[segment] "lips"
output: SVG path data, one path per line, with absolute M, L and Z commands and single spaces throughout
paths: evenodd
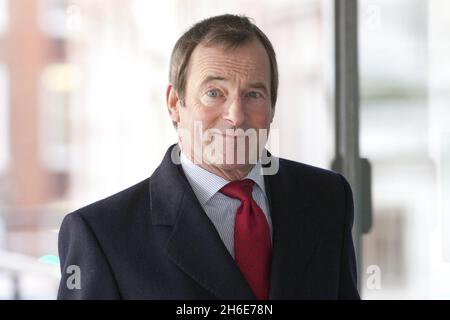
M 220 135 L 226 137 L 244 137 L 247 135 L 243 134 L 233 134 L 229 135 L 231 134 L 222 133 L 218 134 L 220 133 L 215 133 L 215 135 Z

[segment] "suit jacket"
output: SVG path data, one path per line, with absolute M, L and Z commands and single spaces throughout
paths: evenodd
M 70 213 L 63 220 L 59 234 L 59 250 L 62 276 L 57 299 L 256 299 L 251 289 L 220 238 L 214 226 L 201 207 L 180 166 L 173 163 L 170 156 L 173 145 L 168 150 L 162 162 L 151 177 L 123 191 Z M 354 250 L 351 232 L 353 221 L 353 199 L 349 184 L 340 174 L 280 158 L 278 174 L 264 177 L 273 227 L 273 242 L 269 299 L 359 299 Z M 79 271 L 77 276 L 73 266 Z

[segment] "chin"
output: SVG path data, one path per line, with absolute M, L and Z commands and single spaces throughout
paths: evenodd
M 237 170 L 239 169 L 248 167 L 250 165 L 255 165 L 253 164 L 249 164 L 247 160 L 245 163 L 226 163 L 226 159 L 225 155 L 222 159 L 218 158 L 207 159 L 207 163 L 221 169 L 226 170 Z
M 244 164 L 215 164 L 215 166 L 220 168 L 224 170 L 230 171 L 231 170 L 237 170 L 243 168 L 245 168 L 249 166 L 250 165 L 246 163 Z

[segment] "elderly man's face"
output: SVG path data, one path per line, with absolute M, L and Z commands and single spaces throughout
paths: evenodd
M 208 169 L 213 168 L 221 172 L 252 168 L 252 156 L 258 156 L 262 150 L 257 150 L 258 140 L 263 148 L 266 141 L 259 141 L 262 136 L 267 136 L 273 117 L 270 95 L 270 62 L 264 47 L 259 41 L 254 40 L 237 48 L 227 50 L 220 46 L 206 47 L 202 45 L 197 46 L 191 56 L 189 64 L 185 95 L 185 106 L 178 100 L 175 107 L 170 111 L 172 118 L 178 125 L 179 132 L 184 132 L 180 136 L 180 142 L 183 152 L 196 162 L 201 164 Z M 255 132 L 256 143 L 250 143 L 250 138 L 243 138 L 242 134 L 245 130 L 248 133 Z M 169 85 L 167 94 L 173 105 L 175 94 Z M 240 152 L 245 152 L 245 161 L 239 160 L 238 156 Z M 202 132 L 194 132 L 200 128 Z M 267 134 L 257 134 L 261 131 Z

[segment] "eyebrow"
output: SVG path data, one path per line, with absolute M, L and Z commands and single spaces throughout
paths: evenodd
M 221 76 L 209 75 L 202 81 L 200 86 L 202 87 L 206 85 L 209 82 L 217 80 L 222 81 L 227 81 L 229 80 Z M 268 95 L 268 90 L 266 86 L 263 82 L 257 81 L 258 82 L 254 82 L 250 83 L 248 87 L 251 88 L 263 90 L 264 94 Z
M 201 82 L 200 87 L 203 87 L 209 82 L 217 80 L 224 81 L 228 80 L 223 77 L 219 76 L 208 75 L 210 76 L 208 76 Z

